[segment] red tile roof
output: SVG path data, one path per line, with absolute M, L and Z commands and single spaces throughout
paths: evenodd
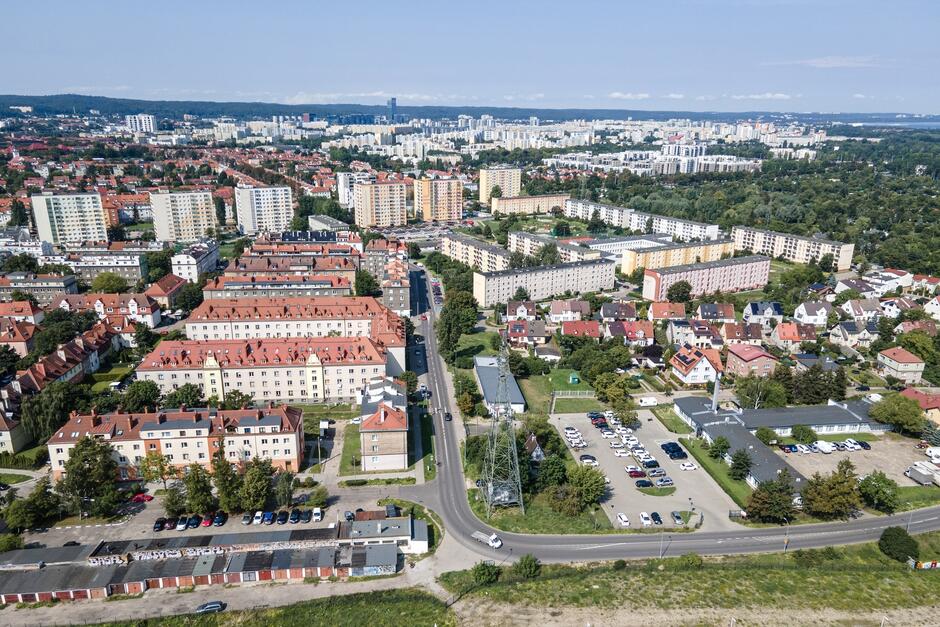
M 383 431 L 408 431 L 408 422 L 406 413 L 384 403 L 380 403 L 376 412 L 362 420 L 360 427 L 360 432 Z
M 585 320 L 581 321 L 566 321 L 562 323 L 562 334 L 572 336 L 585 337 L 600 338 L 600 326 L 598 321 L 594 320 Z
M 883 350 L 878 354 L 888 358 L 898 363 L 909 363 L 913 364 L 920 363 L 924 363 L 922 359 L 912 353 L 901 347 L 894 347 Z

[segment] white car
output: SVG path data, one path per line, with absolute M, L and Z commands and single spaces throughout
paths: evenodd
M 624 436 L 628 435 L 628 431 L 626 427 L 618 426 L 615 430 L 616 433 L 622 436 Z
M 624 470 L 627 472 L 640 471 L 641 469 L 637 466 L 633 465 L 629 465 L 624 467 Z
M 582 465 L 593 467 L 598 467 L 599 465 L 598 461 L 595 459 L 589 459 L 587 460 L 582 461 Z
M 616 437 L 616 434 L 612 431 L 606 430 L 602 432 L 602 437 L 606 439 L 610 439 Z
M 614 448 L 613 453 L 615 457 L 629 457 L 629 453 L 626 451 L 622 449 L 615 449 Z
M 650 516 L 647 512 L 640 512 L 640 520 L 644 527 L 652 525 L 652 520 Z
M 694 471 L 699 467 L 695 463 L 691 462 L 684 462 L 680 464 L 680 470 L 687 471 Z
M 609 410 L 606 410 L 604 414 L 605 418 L 609 420 L 613 419 L 615 415 L 613 411 Z
M 621 512 L 617 514 L 617 519 L 621 527 L 629 527 L 630 523 L 628 518 L 625 513 Z
M 565 426 L 563 430 L 566 435 L 572 435 L 572 434 L 576 435 L 580 433 L 578 429 L 571 426 Z
M 610 443 L 610 448 L 613 449 L 622 449 L 625 447 L 624 446 L 621 442 L 613 441 L 611 442 Z
M 861 450 L 861 446 L 853 439 L 846 439 L 843 444 L 848 450 L 853 451 Z

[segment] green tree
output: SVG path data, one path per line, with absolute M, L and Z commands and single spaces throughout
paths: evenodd
M 791 436 L 798 442 L 804 444 L 810 444 L 818 440 L 818 436 L 813 429 L 805 425 L 794 425 L 791 429 Z
M 241 503 L 241 497 L 242 477 L 226 458 L 224 446 L 224 437 L 220 436 L 218 440 L 218 449 L 213 455 L 211 463 L 212 479 L 218 499 L 220 509 L 227 512 L 237 512 L 242 510 Z
M 538 473 L 538 488 L 543 491 L 551 486 L 561 485 L 567 482 L 567 465 L 562 457 L 558 455 L 549 455 L 539 464 Z
M 413 394 L 416 392 L 418 385 L 418 375 L 412 371 L 405 371 L 398 375 L 398 377 L 401 381 L 405 383 L 407 392 L 409 394 Z
M 24 544 L 22 537 L 13 533 L 4 533 L 0 535 L 0 553 L 21 549 L 23 548 Z
M 293 483 L 294 477 L 293 473 L 287 472 L 281 472 L 275 481 L 274 490 L 275 501 L 278 507 L 287 507 L 291 505 L 293 498 Z
M 779 438 L 774 430 L 767 427 L 760 427 L 755 431 L 755 436 L 759 440 L 765 445 L 769 445 L 773 442 Z
M 708 448 L 709 456 L 717 460 L 722 459 L 726 454 L 730 448 L 730 442 L 723 436 L 719 436 L 712 441 Z
M 177 475 L 176 470 L 169 458 L 158 451 L 149 451 L 144 457 L 139 464 L 139 472 L 141 477 L 148 483 L 159 481 L 163 484 L 163 489 L 167 490 L 167 481 Z
M 187 511 L 186 502 L 186 496 L 180 483 L 176 482 L 165 490 L 163 500 L 164 510 L 167 517 L 179 517 Z
M 11 300 L 15 302 L 29 302 L 34 305 L 38 305 L 38 299 L 32 293 L 21 290 L 13 290 L 11 294 Z
M 116 486 L 118 467 L 114 457 L 114 450 L 106 441 L 82 436 L 72 449 L 64 467 L 65 475 L 55 487 L 75 512 L 87 512 L 94 516 L 106 517 L 112 515 L 120 501 Z
M 16 369 L 16 365 L 20 358 L 14 349 L 10 345 L 4 344 L 0 346 L 0 374 L 12 374 Z
M 88 387 L 65 382 L 58 381 L 49 384 L 39 394 L 26 397 L 20 408 L 20 421 L 27 434 L 35 440 L 46 440 L 63 424 L 72 410 L 86 410 L 90 408 Z
M 92 292 L 99 293 L 120 293 L 127 292 L 129 288 L 127 281 L 122 277 L 117 274 L 110 272 L 102 272 L 95 277 L 92 282 L 91 287 Z
M 899 506 L 899 487 L 896 481 L 887 477 L 883 471 L 874 471 L 859 482 L 859 492 L 862 499 L 866 504 L 880 511 L 890 514 L 897 510 Z
M 827 519 L 846 518 L 860 507 L 861 503 L 857 477 L 852 463 L 848 459 L 844 459 L 839 462 L 835 471 L 826 477 L 816 473 L 810 478 L 802 492 L 804 511 L 817 517 Z
M 137 324 L 134 333 L 134 341 L 139 355 L 143 356 L 153 350 L 161 337 L 145 324 Z
M 39 266 L 36 258 L 26 253 L 21 253 L 10 257 L 5 260 L 2 265 L 3 272 L 37 272 Z M 13 300 L 22 300 L 15 298 Z
M 217 225 L 221 228 L 226 224 L 226 210 L 224 200 L 220 197 L 214 197 L 214 206 L 216 218 Z
M 916 560 L 919 558 L 919 546 L 916 541 L 905 529 L 895 526 L 885 528 L 878 542 L 879 548 L 885 555 L 900 562 L 906 562 L 909 558 Z
M 583 500 L 579 490 L 573 486 L 567 483 L 561 485 L 551 486 L 545 492 L 549 505 L 552 510 L 570 517 L 576 516 L 583 511 Z
M 379 285 L 374 276 L 365 270 L 357 270 L 355 277 L 355 292 L 357 296 L 373 296 L 379 293 Z
M 667 290 L 667 300 L 671 302 L 680 303 L 687 303 L 691 297 L 692 285 L 687 281 L 678 281 L 670 286 Z
M 527 301 L 530 297 L 528 291 L 524 287 L 520 286 L 514 292 L 512 300 L 517 301 Z
M 161 395 L 159 388 L 155 382 L 144 380 L 137 380 L 128 385 L 122 397 L 121 402 L 124 411 L 135 413 L 144 411 L 148 409 L 152 411 L 158 407 Z
M 581 499 L 581 509 L 600 502 L 606 492 L 606 484 L 604 476 L 600 471 L 589 466 L 578 466 L 568 472 L 568 483 L 579 492 Z
M 752 459 L 746 449 L 737 449 L 732 455 L 732 461 L 729 473 L 732 479 L 739 480 L 744 480 L 750 471 L 752 464 Z
M 481 586 L 492 585 L 498 581 L 502 572 L 500 568 L 494 564 L 486 561 L 481 561 L 472 567 L 471 574 L 473 581 L 476 586 Z
M 891 394 L 872 405 L 869 411 L 870 416 L 879 422 L 890 425 L 903 432 L 911 434 L 920 434 L 924 427 L 925 419 L 919 404 L 913 399 L 897 394 Z
M 167 408 L 194 407 L 204 406 L 206 403 L 202 396 L 202 391 L 200 387 L 194 384 L 184 384 L 164 397 L 163 406 Z
M 520 579 L 533 579 L 538 577 L 541 572 L 541 563 L 533 554 L 524 554 L 512 568 L 512 572 L 514 576 Z
M 460 336 L 471 331 L 475 325 L 479 316 L 479 309 L 476 301 L 471 293 L 462 291 L 450 292 L 440 313 L 437 323 L 437 334 L 441 352 L 448 362 L 453 360 Z
M 204 297 L 202 287 L 197 283 L 186 283 L 180 290 L 177 296 L 176 305 L 179 308 L 187 312 L 195 310 L 198 306 L 202 304 Z
M 247 465 L 243 478 L 241 493 L 242 511 L 253 511 L 262 510 L 271 498 L 272 494 L 272 482 L 273 468 L 269 460 L 254 458 Z
M 605 222 L 601 219 L 600 214 L 598 209 L 594 209 L 594 210 L 587 226 L 587 230 L 591 233 L 600 233 L 606 230 L 607 226 Z
M 11 204 L 10 217 L 7 225 L 11 227 L 24 226 L 29 226 L 29 215 L 23 203 L 18 199 L 13 199 Z
M 189 467 L 188 472 L 184 474 L 182 480 L 185 488 L 187 509 L 192 512 L 200 513 L 211 512 L 215 507 L 215 500 L 213 496 L 211 478 L 203 466 L 197 463 L 193 463 Z
M 495 184 L 490 191 L 490 198 L 502 198 L 503 194 L 501 187 Z
M 229 410 L 248 408 L 252 407 L 254 403 L 253 397 L 238 390 L 231 390 L 225 394 L 224 400 L 220 403 L 215 403 L 220 409 Z M 209 406 L 213 406 L 210 402 Z
M 788 471 L 784 470 L 778 476 L 776 480 L 761 482 L 751 494 L 746 505 L 746 509 L 749 518 L 761 522 L 768 522 L 781 523 L 791 520 L 797 514 L 793 501 L 794 492 L 791 478 Z
M 38 524 L 38 520 L 28 499 L 17 499 L 10 504 L 4 511 L 4 519 L 8 528 L 18 531 L 23 531 L 34 527 Z
M 329 498 L 329 494 L 327 488 L 321 485 L 314 488 L 308 499 L 308 503 L 313 507 L 326 508 Z
M 781 383 L 768 378 L 750 374 L 745 377 L 737 379 L 735 386 L 735 391 L 742 407 L 753 409 L 783 407 L 787 405 L 787 391 Z

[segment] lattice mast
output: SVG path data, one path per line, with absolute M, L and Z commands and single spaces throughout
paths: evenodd
M 524 510 L 515 434 L 513 426 L 513 412 L 509 389 L 509 382 L 511 375 L 508 364 L 508 350 L 504 341 L 497 358 L 498 372 L 497 393 L 493 409 L 487 449 L 483 472 L 483 488 L 488 518 L 496 506 L 518 506 Z

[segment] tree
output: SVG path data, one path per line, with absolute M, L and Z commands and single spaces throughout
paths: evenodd
M 583 510 L 583 501 L 579 490 L 570 484 L 566 483 L 561 485 L 551 486 L 545 492 L 549 505 L 552 510 L 570 517 L 578 516 Z
M 899 506 L 899 487 L 896 481 L 892 480 L 881 471 L 875 471 L 859 482 L 859 492 L 862 499 L 866 504 L 880 511 L 890 514 L 897 510 Z
M 917 560 L 919 557 L 919 546 L 914 538 L 910 536 L 906 530 L 900 527 L 893 526 L 885 528 L 880 537 L 878 544 L 880 550 L 887 556 L 900 562 L 905 562 L 909 559 Z
M 568 222 L 564 221 L 559 221 L 555 223 L 554 232 L 555 237 L 567 237 L 571 235 L 571 230 Z
M 538 487 L 541 492 L 549 487 L 564 484 L 567 480 L 567 466 L 563 458 L 558 455 L 549 455 L 539 464 L 538 471 Z
M 226 410 L 250 408 L 254 403 L 253 397 L 238 390 L 231 390 L 225 394 L 224 400 L 219 402 L 215 396 L 206 402 L 210 407 L 214 406 Z
M 11 300 L 15 302 L 29 302 L 34 305 L 38 305 L 38 299 L 32 293 L 21 290 L 13 290 L 11 294 Z
M 197 308 L 203 301 L 204 297 L 202 287 L 197 283 L 186 283 L 180 290 L 177 296 L 176 306 L 185 311 L 190 312 Z
M 600 502 L 606 492 L 606 482 L 603 474 L 598 470 L 589 466 L 578 466 L 568 472 L 568 483 L 579 492 L 581 501 L 581 509 Z
M 16 365 L 20 357 L 13 348 L 6 344 L 0 345 L 0 374 L 12 374 L 16 369 Z
M 671 302 L 682 303 L 687 303 L 691 297 L 692 285 L 687 281 L 678 281 L 670 286 L 667 290 L 667 300 Z
M 490 198 L 500 198 L 503 196 L 503 192 L 500 186 L 494 185 L 490 191 Z
M 202 396 L 202 390 L 195 384 L 188 383 L 181 386 L 164 397 L 163 406 L 167 408 L 196 407 L 205 405 L 205 401 Z
M 179 517 L 187 511 L 186 504 L 186 496 L 180 483 L 176 482 L 164 491 L 163 502 L 165 514 L 169 517 Z
M 291 505 L 293 498 L 293 485 L 294 475 L 290 472 L 281 472 L 275 481 L 274 492 L 275 501 L 278 507 L 287 507 Z
M 161 395 L 159 388 L 155 382 L 151 381 L 139 380 L 131 383 L 123 394 L 121 402 L 123 410 L 131 413 L 142 412 L 148 409 L 154 410 L 158 407 Z
M 783 407 L 787 405 L 787 392 L 782 384 L 767 377 L 758 376 L 750 373 L 747 377 L 737 379 L 735 386 L 735 392 L 742 407 L 753 409 Z
M 891 394 L 872 405 L 869 411 L 870 416 L 879 422 L 891 425 L 900 431 L 912 434 L 919 434 L 924 428 L 925 420 L 923 412 L 916 400 L 897 394 Z
M 501 574 L 501 569 L 493 563 L 482 561 L 472 567 L 471 574 L 473 581 L 476 586 L 484 586 L 493 584 L 497 582 Z
M 27 499 L 17 499 L 10 504 L 4 511 L 4 520 L 9 528 L 18 531 L 23 531 L 31 528 L 37 525 L 37 519 L 33 510 Z
M 108 241 L 126 241 L 126 231 L 122 225 L 113 225 L 107 228 L 107 237 Z
M 215 197 L 214 200 L 216 220 L 219 227 L 223 227 L 226 223 L 226 211 L 225 204 L 223 199 L 219 197 Z
M 163 489 L 167 491 L 167 481 L 171 478 L 176 476 L 176 471 L 169 458 L 158 451 L 149 451 L 140 462 L 139 467 L 140 476 L 148 483 L 159 481 L 163 483 Z
M 37 259 L 27 253 L 21 253 L 7 258 L 2 265 L 3 272 L 37 272 L 39 267 Z M 21 300 L 15 298 L 12 300 Z
M 116 487 L 118 467 L 114 457 L 114 450 L 106 441 L 82 436 L 72 449 L 64 467 L 65 476 L 57 484 L 56 489 L 71 506 L 72 511 L 83 513 L 87 512 L 95 516 L 110 516 L 116 508 L 120 500 Z
M 10 216 L 8 226 L 12 227 L 23 226 L 29 226 L 29 215 L 23 203 L 18 199 L 14 198 L 11 204 Z
M 271 479 L 273 471 L 270 461 L 254 457 L 247 465 L 243 478 L 241 493 L 241 503 L 243 511 L 253 511 L 262 510 L 270 499 L 272 490 Z
M 599 210 L 595 208 L 589 221 L 587 227 L 588 232 L 593 233 L 599 233 L 605 231 L 607 226 L 600 216 Z
M 523 286 L 519 286 L 514 292 L 512 300 L 517 301 L 527 301 L 530 297 L 529 293 Z
M 308 499 L 308 503 L 313 507 L 325 508 L 328 504 L 329 496 L 328 490 L 325 486 L 319 485 L 311 493 Z
M 746 509 L 749 518 L 762 522 L 769 522 L 782 523 L 792 519 L 797 514 L 793 501 L 793 485 L 788 471 L 784 470 L 779 474 L 776 480 L 761 482 L 752 493 L 746 505 Z
M 805 425 L 794 425 L 791 429 L 791 436 L 798 442 L 804 444 L 810 444 L 819 439 L 815 431 L 811 428 Z
M 774 430 L 767 427 L 760 427 L 755 431 L 755 436 L 759 440 L 765 445 L 769 445 L 776 440 L 778 436 Z
M 43 440 L 47 439 L 65 422 L 71 411 L 78 409 L 82 410 L 89 409 L 88 387 L 60 381 L 49 383 L 39 394 L 26 397 L 23 402 L 20 409 L 20 421 L 26 432 L 32 439 Z
M 818 472 L 811 477 L 802 492 L 805 512 L 823 519 L 846 518 L 860 507 L 861 503 L 857 478 L 853 465 L 848 459 L 844 459 L 839 462 L 835 471 L 826 477 L 822 477 Z
M 138 354 L 142 356 L 152 351 L 160 339 L 159 334 L 155 333 L 150 327 L 145 324 L 137 324 L 134 333 L 134 342 L 138 350 Z
M 709 456 L 714 459 L 719 460 L 723 458 L 730 448 L 730 442 L 723 436 L 719 436 L 712 441 L 708 448 Z
M 379 285 L 375 278 L 368 272 L 364 270 L 358 270 L 355 275 L 355 291 L 357 296 L 375 296 L 379 291 Z
M 834 257 L 832 253 L 825 253 L 820 259 L 818 265 L 820 270 L 824 272 L 832 272 L 834 269 Z
M 98 293 L 120 293 L 128 291 L 129 287 L 127 281 L 122 277 L 114 273 L 108 272 L 102 272 L 95 277 L 91 285 L 91 291 Z
M 437 334 L 441 352 L 447 361 L 452 361 L 460 336 L 471 331 L 475 325 L 479 316 L 479 312 L 477 302 L 471 293 L 463 291 L 450 292 L 440 313 L 437 323 Z
M 512 571 L 515 576 L 521 579 L 533 579 L 539 577 L 541 570 L 541 563 L 533 554 L 526 554 L 521 557 L 517 563 L 512 566 Z
M 729 473 L 732 479 L 739 480 L 743 480 L 747 477 L 752 465 L 752 459 L 746 449 L 737 449 L 732 455 L 732 461 Z
M 401 381 L 405 383 L 407 392 L 409 394 L 413 394 L 416 392 L 418 384 L 418 375 L 412 371 L 405 371 L 398 375 L 398 377 Z
M 21 549 L 23 548 L 24 544 L 23 540 L 21 536 L 13 533 L 4 533 L 0 535 L 0 553 Z
M 197 463 L 192 463 L 182 479 L 185 488 L 187 509 L 192 512 L 204 513 L 213 511 L 215 507 L 215 500 L 213 496 L 211 478 L 203 466 Z
M 242 477 L 226 458 L 224 446 L 224 437 L 220 436 L 217 441 L 219 445 L 211 460 L 212 479 L 216 492 L 220 509 L 227 512 L 234 512 L 241 511 L 241 495 Z

